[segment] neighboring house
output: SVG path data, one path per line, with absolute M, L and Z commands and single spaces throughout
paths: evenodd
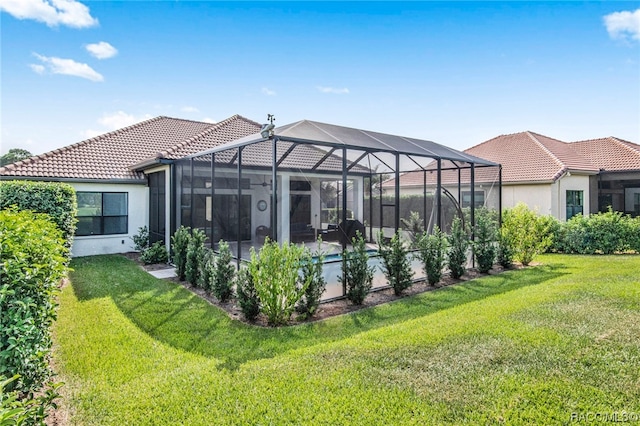
M 78 200 L 78 223 L 72 251 L 73 256 L 127 252 L 132 250 L 132 238 L 140 227 L 150 225 L 154 233 L 151 239 L 169 241 L 170 228 L 166 225 L 170 216 L 169 190 L 171 183 L 170 165 L 174 160 L 256 132 L 260 129 L 260 124 L 236 115 L 215 124 L 166 117 L 162 116 L 145 121 L 0 168 L 0 178 L 4 180 L 17 179 L 67 182 L 76 189 Z M 155 215 L 157 223 L 149 223 L 150 210 L 156 212 L 161 207 L 163 215 Z M 151 168 L 132 166 L 149 164 Z
M 568 143 L 532 132 L 528 132 L 502 135 L 465 150 L 463 152 L 502 164 L 502 208 L 508 208 L 522 202 L 544 214 L 549 214 L 561 220 L 566 220 L 578 213 L 586 215 L 606 210 L 610 205 L 613 210 L 640 216 L 640 145 L 613 137 Z M 474 197 L 476 206 L 483 204 L 495 208 L 498 204 L 498 192 L 492 184 L 496 178 L 489 176 L 476 176 Z M 400 184 L 404 194 L 423 190 L 422 172 L 409 172 L 400 177 Z M 463 181 L 467 184 L 461 195 L 463 207 L 469 203 L 470 191 L 468 177 Z M 383 184 L 387 188 L 393 186 L 393 180 Z M 443 185 L 447 186 L 447 179 L 443 177 Z

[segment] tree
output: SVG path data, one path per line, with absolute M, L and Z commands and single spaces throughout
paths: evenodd
M 18 148 L 12 148 L 5 154 L 0 157 L 0 166 L 3 166 L 17 162 L 31 157 L 33 154 L 26 150 Z

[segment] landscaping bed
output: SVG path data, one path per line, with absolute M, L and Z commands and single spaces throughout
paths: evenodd
M 312 317 L 306 317 L 294 312 L 287 325 L 293 325 L 308 322 L 318 321 L 401 299 L 452 285 L 466 282 L 485 275 L 494 275 L 502 273 L 504 269 L 497 264 L 486 274 L 481 274 L 475 269 L 468 269 L 460 279 L 454 279 L 447 273 L 434 287 L 425 280 L 418 280 L 400 295 L 395 295 L 392 288 L 385 288 L 373 291 L 366 297 L 362 305 L 355 305 L 345 298 L 322 302 Z M 176 277 L 168 279 L 181 285 L 186 289 L 225 311 L 231 319 L 239 320 L 248 324 L 265 327 L 269 326 L 266 316 L 262 313 L 253 321 L 247 321 L 241 311 L 237 299 L 233 298 L 227 302 L 221 302 L 201 288 L 192 285 L 186 281 L 181 281 Z M 129 259 L 134 261 L 142 268 L 147 271 L 155 271 L 173 267 L 166 263 L 145 265 L 140 261 L 138 252 L 131 252 L 123 255 Z M 511 269 L 519 269 L 524 266 L 516 263 Z

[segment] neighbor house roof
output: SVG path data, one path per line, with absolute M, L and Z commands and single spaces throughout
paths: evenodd
M 580 141 L 571 143 L 570 145 L 574 151 L 586 158 L 595 166 L 605 171 L 621 171 L 640 170 L 640 145 L 617 138 L 613 137 L 604 138 Z
M 0 168 L 0 177 L 28 177 L 57 179 L 104 180 L 138 180 L 143 178 L 143 174 L 131 167 L 144 161 L 151 162 L 155 159 L 175 159 L 225 143 L 255 132 L 261 128 L 259 124 L 237 114 L 216 124 L 160 116 L 71 145 Z
M 568 143 L 532 132 L 528 131 L 498 136 L 464 151 L 465 153 L 484 158 L 502 165 L 502 183 L 549 182 L 553 182 L 569 171 L 590 174 L 596 174 L 602 170 L 607 171 L 640 170 L 640 145 L 612 137 Z M 400 178 L 400 185 L 404 187 L 423 185 L 423 171 L 415 171 L 403 174 Z M 493 170 L 486 169 L 476 171 L 476 182 L 498 179 Z M 455 180 L 452 172 L 444 171 L 442 175 L 443 184 Z M 394 180 L 386 181 L 384 187 L 393 186 Z M 469 182 L 468 172 L 462 172 L 468 175 L 461 180 Z

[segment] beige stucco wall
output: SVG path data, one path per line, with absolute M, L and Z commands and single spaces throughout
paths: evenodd
M 78 191 L 113 192 L 124 192 L 128 193 L 128 234 L 89 236 L 75 237 L 72 248 L 72 257 L 104 254 L 123 253 L 133 250 L 133 242 L 130 238 L 137 233 L 139 228 L 148 225 L 148 187 L 144 185 L 122 184 L 90 183 L 70 183 Z

